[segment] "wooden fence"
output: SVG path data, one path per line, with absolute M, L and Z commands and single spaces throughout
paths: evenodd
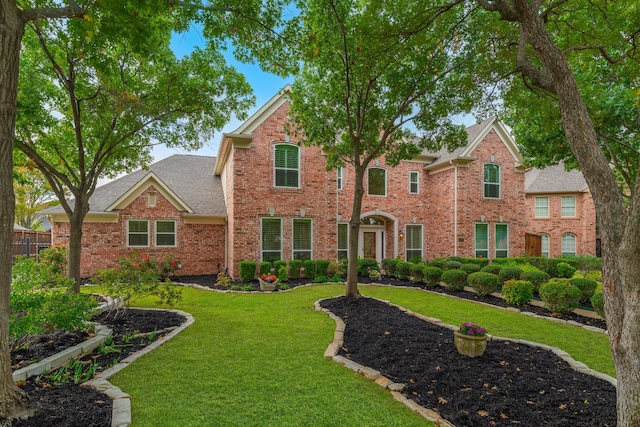
M 39 232 L 27 230 L 28 231 L 18 230 L 14 230 L 13 247 L 13 255 L 14 263 L 17 256 L 21 256 L 34 258 L 38 261 L 38 254 L 43 250 L 51 246 L 51 232 Z

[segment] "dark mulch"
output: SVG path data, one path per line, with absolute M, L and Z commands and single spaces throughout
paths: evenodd
M 569 426 L 573 427 L 616 426 L 616 389 L 607 382 L 575 371 L 564 361 L 549 351 L 507 341 L 491 341 L 483 357 L 471 358 L 459 355 L 455 349 L 452 331 L 405 314 L 383 302 L 368 298 L 353 300 L 340 297 L 323 301 L 322 306 L 330 310 L 345 321 L 344 343 L 340 354 L 361 364 L 376 369 L 392 381 L 406 384 L 403 393 L 421 405 L 440 413 L 442 417 L 458 426 Z
M 112 402 L 106 395 L 72 382 L 55 386 L 51 373 L 32 378 L 19 386 L 25 391 L 36 410 L 34 416 L 24 420 L 13 420 L 12 426 L 55 427 L 109 427 L 111 423 Z M 81 359 L 86 366 L 92 361 L 97 364 L 97 372 L 103 371 L 129 355 L 138 351 L 164 335 L 167 332 L 153 332 L 181 325 L 187 319 L 175 313 L 165 311 L 128 309 L 120 312 L 116 315 L 107 313 L 97 316 L 95 320 L 113 329 L 113 340 L 110 344 L 112 351 L 95 352 Z M 54 334 L 49 334 L 45 338 L 30 340 L 28 360 L 41 360 L 53 353 L 76 344 L 76 331 L 66 334 L 58 331 Z M 135 333 L 143 336 L 134 337 Z

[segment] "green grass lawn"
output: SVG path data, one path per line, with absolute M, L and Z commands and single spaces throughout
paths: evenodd
M 323 285 L 270 294 L 217 293 L 185 288 L 182 302 L 176 307 L 194 315 L 195 323 L 169 342 L 140 359 L 110 380 L 132 396 L 133 426 L 427 426 L 431 424 L 411 412 L 393 399 L 388 391 L 328 359 L 323 358 L 324 351 L 333 338 L 335 323 L 324 313 L 315 311 L 313 304 L 318 299 L 344 294 L 344 285 Z M 559 347 L 594 369 L 613 375 L 614 371 L 606 336 L 578 328 L 464 301 L 410 289 L 360 286 L 362 294 L 389 300 L 423 314 L 439 318 L 452 325 L 470 321 L 482 324 L 494 335 L 526 339 Z M 153 306 L 152 302 L 144 300 L 142 305 Z

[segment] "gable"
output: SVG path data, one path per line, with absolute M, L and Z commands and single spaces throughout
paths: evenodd
M 107 207 L 106 211 L 111 212 L 117 210 L 121 210 L 127 207 L 150 187 L 152 186 L 180 212 L 194 213 L 194 211 L 183 201 L 166 185 L 162 181 L 155 173 L 149 172 L 143 179 L 138 182 L 126 192 L 120 196 L 117 200 Z

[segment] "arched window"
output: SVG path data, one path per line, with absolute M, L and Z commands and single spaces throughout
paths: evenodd
M 278 187 L 284 187 L 299 188 L 299 147 L 288 144 L 279 144 L 275 146 L 274 166 L 275 186 Z
M 562 240 L 561 247 L 563 256 L 576 256 L 576 236 L 572 234 L 564 234 L 562 236 Z
M 549 257 L 549 236 L 546 234 L 541 234 L 541 256 L 548 257 Z

